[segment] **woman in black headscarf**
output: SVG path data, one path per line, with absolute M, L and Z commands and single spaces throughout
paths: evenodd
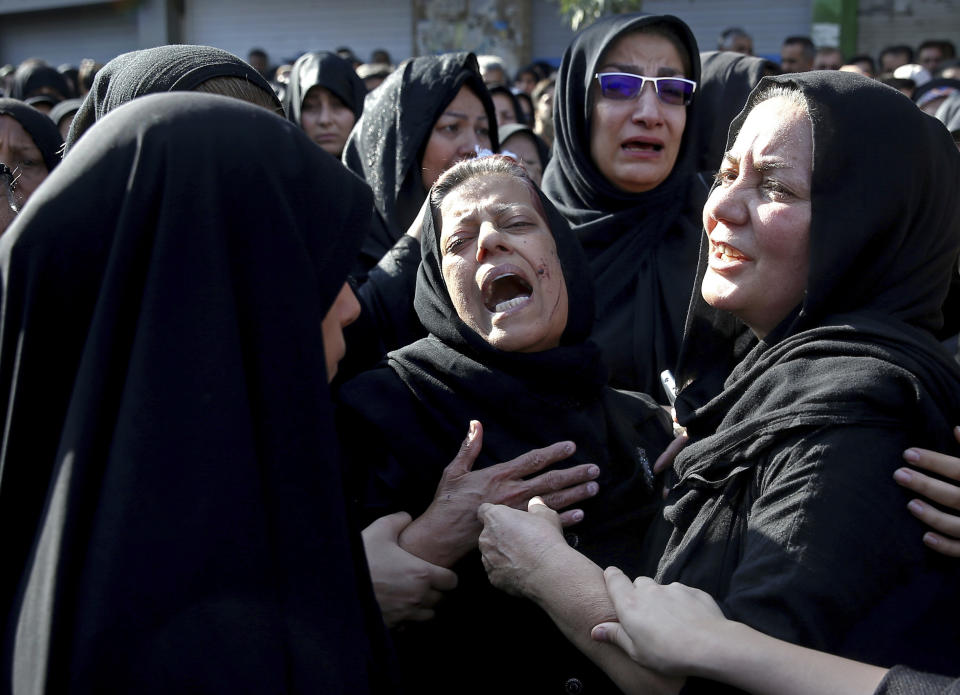
M 303 129 L 313 141 L 332 155 L 339 158 L 353 126 L 362 114 L 366 88 L 350 62 L 331 52 L 322 51 L 304 54 L 294 63 L 285 95 L 285 108 L 289 119 Z
M 474 155 L 475 146 L 496 151 L 499 145 L 495 110 L 481 77 L 475 56 L 471 53 L 452 53 L 435 56 L 421 56 L 405 62 L 373 92 L 346 146 L 343 159 L 347 166 L 366 181 L 373 191 L 377 209 L 384 225 L 367 238 L 362 252 L 372 266 L 403 236 L 415 219 L 433 182 L 453 163 Z M 463 137 L 443 156 L 432 158 L 428 152 L 432 139 L 454 130 Z M 470 108 L 463 119 L 445 117 L 449 104 L 462 95 L 466 95 Z
M 148 94 L 177 91 L 201 91 L 232 96 L 265 107 L 283 116 L 283 108 L 271 87 L 255 69 L 236 56 L 224 50 L 207 46 L 181 45 L 167 45 L 123 54 L 110 61 L 97 72 L 93 85 L 75 117 L 66 140 L 66 152 L 69 152 L 86 130 L 112 110 L 131 100 Z
M 348 518 L 327 380 L 341 353 L 339 330 L 351 313 L 335 310 L 358 239 L 347 230 L 369 214 L 370 193 L 292 124 L 258 107 L 214 95 L 164 94 L 135 99 L 92 128 L 0 241 L 4 302 L 0 367 L 4 429 L 0 486 L 0 524 L 5 531 L 3 572 L 3 681 L 16 692 L 127 693 L 367 692 L 384 689 L 383 634 L 359 540 Z
M 403 508 L 417 518 L 401 537 L 401 544 L 431 561 L 454 566 L 461 582 L 431 622 L 396 637 L 405 671 L 415 676 L 418 692 L 448 692 L 455 678 L 458 692 L 489 692 L 509 674 L 511 692 L 535 692 L 576 680 L 593 692 L 613 690 L 612 684 L 572 650 L 536 610 L 491 591 L 475 553 L 477 504 L 490 498 L 482 493 L 470 498 L 465 512 L 473 535 L 454 533 L 461 523 L 450 512 L 468 474 L 443 471 L 469 427 L 475 474 L 558 440 L 573 440 L 577 451 L 561 464 L 565 474 L 576 474 L 576 464 L 596 464 L 599 493 L 582 504 L 583 519 L 569 536 L 570 542 L 598 562 L 624 561 L 634 566 L 639 557 L 639 539 L 656 504 L 650 465 L 669 440 L 664 413 L 650 398 L 607 388 L 598 348 L 589 341 L 593 315 L 592 289 L 583 253 L 565 221 L 517 165 L 505 157 L 489 157 L 456 165 L 434 187 L 422 230 L 422 256 L 414 308 L 430 336 L 388 355 L 387 365 L 358 376 L 340 389 L 341 431 L 352 446 L 351 458 L 368 466 L 370 475 L 366 504 L 372 517 Z M 463 679 L 463 654 L 491 660 Z M 528 490 L 509 503 L 523 504 L 537 490 Z M 477 218 L 456 218 L 475 206 Z M 483 428 L 479 435 L 470 422 L 477 420 Z M 562 472 L 554 465 L 548 476 Z
M 548 162 L 550 157 L 549 149 L 544 141 L 528 125 L 517 123 L 500 128 L 501 142 L 501 150 L 512 154 L 517 158 L 527 171 L 534 183 L 539 186 L 542 181 L 543 170 Z
M 10 96 L 16 99 L 25 100 L 36 95 L 48 95 L 59 101 L 69 98 L 72 94 L 64 77 L 53 67 L 39 60 L 31 59 L 22 63 L 16 70 Z
M 695 269 L 699 235 L 698 219 L 707 188 L 695 178 L 697 100 L 690 87 L 667 86 L 660 92 L 647 83 L 634 95 L 635 79 L 616 75 L 674 76 L 700 82 L 699 51 L 688 25 L 673 16 L 620 15 L 600 20 L 576 36 L 564 54 L 556 80 L 553 156 L 544 176 L 543 189 L 572 225 L 587 254 L 596 288 L 597 320 L 594 336 L 611 371 L 611 385 L 662 396 L 659 372 L 674 368 Z M 601 88 L 597 73 L 611 73 L 618 82 Z
M 923 525 L 904 508 L 908 498 L 892 479 L 908 445 L 958 454 L 949 427 L 960 412 L 960 370 L 933 338 L 960 244 L 960 206 L 951 192 L 960 178 L 960 162 L 942 126 L 893 89 L 854 73 L 819 71 L 764 79 L 730 129 L 729 150 L 703 214 L 706 232 L 697 287 L 686 330 L 676 411 L 693 442 L 678 455 L 663 517 L 647 538 L 648 571 L 659 583 L 681 582 L 710 592 L 729 617 L 784 640 L 880 665 L 900 664 L 955 676 L 960 604 L 955 597 L 960 567 L 917 543 Z M 739 358 L 731 374 L 731 355 Z
M 63 143 L 57 128 L 45 114 L 16 99 L 0 98 L 0 161 L 7 166 L 15 180 L 14 197 L 18 210 L 28 200 L 36 189 L 61 160 L 59 152 Z

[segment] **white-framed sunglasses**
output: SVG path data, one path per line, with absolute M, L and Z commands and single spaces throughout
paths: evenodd
M 627 100 L 632 99 L 638 95 L 646 82 L 652 82 L 657 95 L 661 102 L 671 105 L 686 105 L 690 104 L 697 85 L 695 81 L 679 77 L 649 77 L 621 72 L 605 72 L 594 75 L 599 83 L 603 97 L 615 100 Z

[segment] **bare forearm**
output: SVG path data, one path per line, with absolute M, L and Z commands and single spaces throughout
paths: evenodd
M 830 692 L 836 695 L 869 695 L 873 693 L 887 670 L 794 645 L 768 636 L 740 623 L 728 622 L 712 636 L 710 642 L 701 649 L 694 650 L 689 668 L 690 674 L 729 684 L 757 695 L 810 695 L 822 692 L 825 683 L 830 685 Z
M 450 568 L 469 551 L 476 546 L 476 541 L 482 527 L 477 523 L 475 529 L 454 529 L 457 525 L 432 523 L 426 513 L 412 522 L 400 535 L 398 540 L 401 548 L 426 561 L 441 567 Z
M 666 678 L 637 664 L 617 647 L 593 640 L 590 635 L 592 627 L 598 623 L 616 619 L 616 614 L 607 593 L 601 568 L 581 554 L 570 548 L 561 548 L 536 574 L 533 584 L 529 587 L 530 597 L 545 611 L 569 640 L 604 671 L 624 692 L 641 694 L 678 693 L 683 680 Z

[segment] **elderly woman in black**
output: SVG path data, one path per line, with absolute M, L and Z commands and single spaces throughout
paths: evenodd
M 708 188 L 695 177 L 697 101 L 696 87 L 701 75 L 697 44 L 687 25 L 673 16 L 620 15 L 600 20 L 579 34 L 564 54 L 556 80 L 553 156 L 544 173 L 543 190 L 573 226 L 587 255 L 596 288 L 597 320 L 593 336 L 603 351 L 613 386 L 643 391 L 664 400 L 659 379 L 660 371 L 675 367 L 692 281 L 695 275 L 699 232 L 698 218 Z
M 363 82 L 354 70 L 350 62 L 331 52 L 319 51 L 304 54 L 294 63 L 285 95 L 285 105 L 288 118 L 301 127 L 316 144 L 335 157 L 340 157 L 352 128 L 363 112 L 366 89 Z
M 688 322 L 677 414 L 694 441 L 674 461 L 675 478 L 661 519 L 646 538 L 647 573 L 662 583 L 679 581 L 708 591 L 729 617 L 781 639 L 882 665 L 900 664 L 956 676 L 958 567 L 917 542 L 923 527 L 905 508 L 906 497 L 892 478 L 908 445 L 957 454 L 949 429 L 960 410 L 960 370 L 932 337 L 960 245 L 960 205 L 944 192 L 960 178 L 960 162 L 943 127 L 894 90 L 855 74 L 827 71 L 764 79 L 731 129 L 729 148 L 703 216 L 706 233 L 698 284 L 702 298 L 693 303 Z M 480 510 L 489 532 L 482 542 L 494 581 L 539 600 L 576 642 L 602 660 L 609 645 L 588 644 L 589 623 L 602 616 L 569 604 L 553 570 L 561 563 L 566 583 L 576 573 L 579 592 L 603 597 L 601 570 L 568 550 L 556 530 L 534 517 L 492 507 Z M 859 191 L 872 191 L 869 202 L 857 203 Z
M 448 692 L 454 680 L 458 692 L 488 692 L 492 688 L 520 692 L 562 687 L 571 677 L 588 684 L 594 692 L 613 691 L 613 685 L 574 652 L 539 613 L 490 589 L 482 573 L 475 549 L 478 532 L 477 506 L 498 496 L 521 508 L 539 488 L 550 493 L 549 501 L 563 506 L 583 500 L 581 511 L 566 511 L 564 521 L 583 520 L 571 529 L 570 542 L 598 562 L 637 562 L 639 540 L 655 506 L 650 465 L 669 440 L 663 411 L 648 397 L 607 388 L 598 348 L 588 340 L 593 318 L 592 288 L 582 251 L 563 219 L 512 159 L 496 156 L 461 163 L 446 173 L 433 189 L 422 233 L 422 263 L 418 279 L 416 310 L 430 336 L 390 354 L 386 365 L 358 376 L 340 389 L 343 440 L 351 443 L 351 459 L 370 470 L 366 504 L 371 517 L 402 509 L 417 517 L 400 537 L 401 546 L 427 560 L 457 569 L 461 584 L 438 610 L 435 621 L 395 636 L 402 662 L 418 692 Z M 499 463 L 564 439 L 565 463 L 531 479 L 557 445 L 540 454 L 541 465 L 525 470 Z M 461 655 L 482 653 L 497 663 L 463 678 Z M 468 427 L 470 432 L 461 461 L 443 470 Z M 532 646 L 528 630 L 542 630 Z

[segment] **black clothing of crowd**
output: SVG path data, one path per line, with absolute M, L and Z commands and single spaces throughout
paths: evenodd
M 547 226 L 559 260 L 569 312 L 558 345 L 532 352 L 498 350 L 465 319 L 445 276 L 442 205 L 425 186 L 421 165 L 439 119 L 464 87 L 483 105 L 492 152 L 500 150 L 496 110 L 473 53 L 410 58 L 369 95 L 348 61 L 328 51 L 305 54 L 294 64 L 281 98 L 259 71 L 224 50 L 197 46 L 167 46 L 120 55 L 100 70 L 82 102 L 55 107 L 49 118 L 21 100 L 42 85 L 69 94 L 63 74 L 43 64 L 24 65 L 0 108 L 30 135 L 50 173 L 0 239 L 0 385 L 4 431 L 0 457 L 0 517 L 7 532 L 7 561 L 0 577 L 4 692 L 415 692 L 550 691 L 573 687 L 616 693 L 616 685 L 567 641 L 533 602 L 492 588 L 475 549 L 452 564 L 460 583 L 429 621 L 386 629 L 360 529 L 394 512 L 426 517 L 442 477 L 473 419 L 487 430 L 474 470 L 484 470 L 560 440 L 574 440 L 577 452 L 545 470 L 556 472 L 595 463 L 599 493 L 576 504 L 585 514 L 567 537 L 592 562 L 708 590 L 729 616 L 782 639 L 886 666 L 897 664 L 956 676 L 959 565 L 924 548 L 891 473 L 908 445 L 960 455 L 947 430 L 960 417 L 960 369 L 935 338 L 960 249 L 960 157 L 945 129 L 957 129 L 957 94 L 944 101 L 941 124 L 881 82 L 829 70 L 778 77 L 768 61 L 721 51 L 701 54 L 689 27 L 675 16 L 624 15 L 602 19 L 574 38 L 556 73 L 552 147 L 541 190 L 516 173 Z M 808 281 L 802 302 L 764 337 L 699 293 L 712 256 L 700 219 L 716 171 L 764 89 L 778 84 L 803 94 L 814 136 Z M 597 70 L 617 40 L 651 33 L 669 36 L 697 85 L 670 173 L 643 193 L 625 192 L 605 176 L 591 154 Z M 312 87 L 328 89 L 356 120 L 339 163 L 303 133 L 300 108 Z M 669 368 L 679 377 L 676 418 L 692 440 L 663 476 L 652 468 L 673 437 L 659 375 Z M 338 354 L 326 327 L 348 285 L 361 306 Z M 715 692 L 716 684 L 689 680 L 685 692 Z M 57 124 L 76 108 L 65 146 Z

